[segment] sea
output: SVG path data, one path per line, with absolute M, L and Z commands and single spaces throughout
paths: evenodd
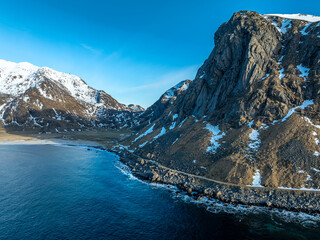
M 261 207 L 236 206 L 217 202 L 204 198 L 197 200 L 179 191 L 173 186 L 146 183 L 135 178 L 125 166 L 119 162 L 119 158 L 115 154 L 91 147 L 80 146 L 45 144 L 12 144 L 0 146 L 0 240 L 21 239 L 136 239 L 140 240 L 161 239 L 311 239 L 320 239 L 320 218 L 311 215 Z

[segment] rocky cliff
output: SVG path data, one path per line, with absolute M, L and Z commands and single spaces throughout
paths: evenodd
M 214 49 L 197 73 L 195 78 L 181 94 L 175 96 L 174 102 L 163 106 L 161 100 L 143 115 L 143 128 L 135 135 L 123 142 L 129 150 L 142 157 L 156 161 L 170 168 L 229 183 L 259 187 L 307 189 L 320 189 L 320 124 L 319 112 L 320 68 L 320 18 L 307 15 L 264 15 L 249 11 L 242 11 L 234 14 L 228 22 L 221 24 L 214 37 Z
M 28 63 L 16 63 L 0 60 L 0 115 L 1 119 L 0 124 L 8 130 L 33 130 L 45 132 L 50 132 L 77 131 L 82 129 L 106 127 L 115 128 L 134 125 L 137 121 L 131 121 L 142 109 L 138 107 L 134 108 L 121 104 L 102 90 L 97 90 L 89 86 L 80 78 L 70 74 L 62 73 L 46 67 L 38 67 Z
M 138 118 L 140 124 L 136 126 L 136 129 L 140 129 L 151 123 L 153 121 L 161 117 L 167 109 L 171 108 L 176 105 L 176 100 L 180 95 L 184 95 L 189 86 L 191 82 L 191 80 L 184 80 L 179 83 L 173 87 L 169 89 L 163 94 L 161 96 L 158 100 L 143 112 L 142 113 Z

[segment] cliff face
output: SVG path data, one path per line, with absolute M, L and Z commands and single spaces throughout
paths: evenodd
M 263 16 L 254 12 L 240 12 L 234 14 L 228 22 L 221 25 L 215 35 L 215 48 L 196 75 L 196 81 L 191 86 L 182 105 L 182 113 L 186 115 L 193 115 L 200 117 L 207 115 L 217 122 L 224 122 L 229 123 L 236 127 L 247 123 L 254 119 L 267 123 L 285 116 L 292 107 L 301 104 L 304 99 L 314 98 L 318 89 L 312 87 L 312 83 L 317 83 L 319 79 L 319 26 L 318 22 L 310 23 L 305 21 L 271 16 Z
M 169 89 L 163 94 L 161 96 L 157 101 L 143 112 L 142 113 L 138 118 L 140 123 L 141 124 L 137 125 L 137 129 L 140 129 L 151 123 L 151 122 L 160 118 L 163 117 L 164 111 L 165 113 L 167 109 L 172 108 L 174 107 L 172 106 L 177 106 L 178 101 L 176 101 L 178 97 L 180 97 L 185 94 L 185 93 L 189 86 L 192 81 L 190 80 L 184 80 L 179 83 L 173 87 Z
M 59 132 L 64 131 L 74 131 L 88 128 L 111 127 L 119 127 L 124 126 L 128 121 L 132 125 L 132 116 L 136 114 L 136 110 L 118 102 L 104 91 L 97 90 L 89 86 L 80 78 L 70 74 L 62 73 L 46 67 L 38 67 L 28 63 L 16 63 L 0 60 L 0 108 L 1 124 L 8 130 L 20 130 L 55 131 Z M 105 113 L 109 111 L 112 111 L 112 116 Z
M 261 15 L 255 12 L 243 11 L 234 14 L 229 21 L 221 25 L 214 37 L 215 47 L 187 89 L 175 99 L 174 103 L 159 112 L 139 133 L 123 143 L 138 155 L 155 160 L 169 167 L 226 182 L 257 186 L 307 188 L 320 188 L 320 173 L 319 123 L 320 58 L 320 18 L 303 15 Z

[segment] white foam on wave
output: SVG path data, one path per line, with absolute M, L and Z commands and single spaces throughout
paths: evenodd
M 129 179 L 132 180 L 138 181 L 142 183 L 147 184 L 147 182 L 141 180 L 134 176 L 128 166 L 124 164 L 119 160 L 117 160 L 116 162 L 115 160 L 114 166 L 121 171 L 121 173 L 127 176 L 128 176 Z
M 205 207 L 207 211 L 216 214 L 220 214 L 220 213 L 233 215 L 240 219 L 249 215 L 261 215 L 263 214 L 272 219 L 278 219 L 281 221 L 288 223 L 294 223 L 302 225 L 304 227 L 318 227 L 320 223 L 320 218 L 306 213 L 289 211 L 275 208 L 271 209 L 267 207 L 256 206 L 252 206 L 237 204 L 237 205 L 229 203 L 223 203 L 214 199 L 210 199 L 207 197 L 202 197 L 198 200 L 188 195 L 184 192 L 176 194 L 172 196 L 187 203 L 195 204 L 199 207 Z
M 58 144 L 53 144 L 51 145 L 56 146 L 70 148 L 74 148 L 90 150 L 95 151 L 101 152 L 105 152 L 108 150 L 101 148 L 99 148 L 99 146 L 82 145 L 70 144 L 62 144 L 56 143 Z
M 167 184 L 155 183 L 150 183 L 146 181 L 142 181 L 133 175 L 128 166 L 119 161 L 116 161 L 115 166 L 124 174 L 128 176 L 130 180 L 138 181 L 152 187 L 173 191 L 172 195 L 171 193 L 172 198 L 185 202 L 189 204 L 194 204 L 200 207 L 204 207 L 208 211 L 215 214 L 219 214 L 221 213 L 234 215 L 238 218 L 242 218 L 250 214 L 254 215 L 258 214 L 262 214 L 269 215 L 272 219 L 277 218 L 284 222 L 291 223 L 296 223 L 301 225 L 305 227 L 315 227 L 319 226 L 320 222 L 320 218 L 306 213 L 289 211 L 275 208 L 271 209 L 267 207 L 255 206 L 251 206 L 239 204 L 223 203 L 217 200 L 206 197 L 202 197 L 196 200 L 195 197 L 187 195 L 187 193 L 178 189 L 176 186 Z

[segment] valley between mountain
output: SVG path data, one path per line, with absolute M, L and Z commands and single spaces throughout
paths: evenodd
M 28 63 L 16 63 L 0 60 L 0 111 L 3 141 L 18 140 L 50 139 L 54 141 L 93 141 L 118 154 L 121 161 L 129 167 L 136 177 L 153 182 L 175 185 L 188 194 L 197 198 L 205 197 L 235 204 L 256 205 L 316 213 L 320 212 L 320 116 L 320 17 L 298 14 L 286 15 L 272 14 L 263 15 L 252 11 L 241 11 L 233 14 L 229 21 L 221 24 L 214 37 L 214 48 L 195 76 L 194 80 L 184 80 L 169 89 L 152 105 L 147 110 L 133 104 L 121 104 L 105 92 L 88 86 L 81 78 L 45 67 L 37 67 Z

